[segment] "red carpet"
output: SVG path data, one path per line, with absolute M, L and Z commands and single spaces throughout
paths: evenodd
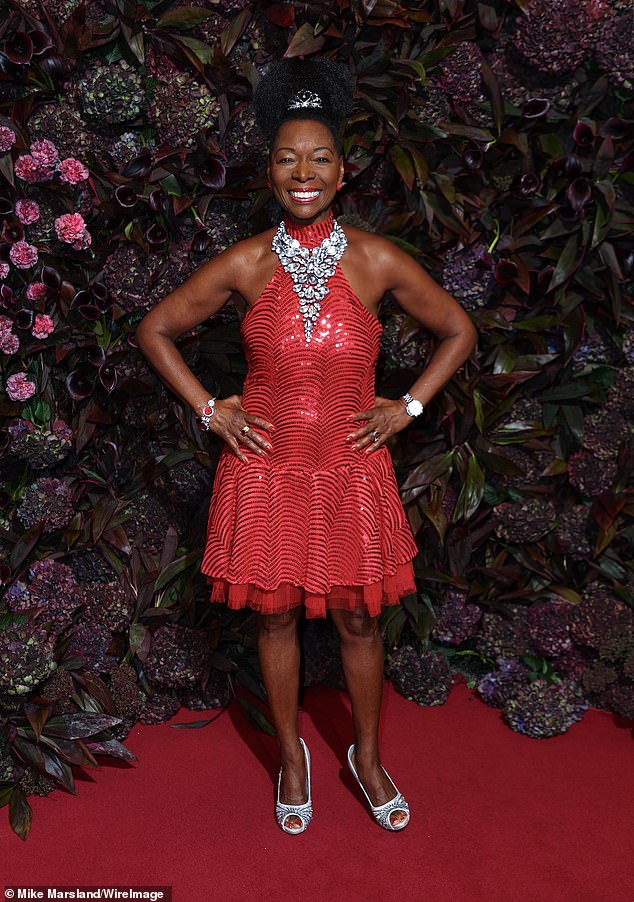
M 593 709 L 564 736 L 538 741 L 519 736 L 500 721 L 500 712 L 481 703 L 462 682 L 455 687 L 446 705 L 424 709 L 404 699 L 385 683 L 380 749 L 386 768 L 410 802 L 413 817 L 404 832 L 391 834 L 375 825 L 346 766 L 341 767 L 352 736 L 347 695 L 319 687 L 308 690 L 299 726 L 312 754 L 314 818 L 307 832 L 299 836 L 285 835 L 273 821 L 274 782 L 277 772 L 277 740 L 256 731 L 236 703 L 214 723 L 200 730 L 175 730 L 166 725 L 133 728 L 125 744 L 140 758 L 135 766 L 109 762 L 78 781 L 78 797 L 59 791 L 44 799 L 33 797 L 34 820 L 30 838 L 24 843 L 9 830 L 6 808 L 0 811 L 2 838 L 0 886 L 13 883 L 112 884 L 116 885 L 171 884 L 175 902 L 298 900 L 309 902 L 394 902 L 407 899 L 419 902 L 630 902 L 634 898 L 632 808 L 634 793 L 631 725 Z M 183 710 L 171 722 L 199 719 L 207 715 Z

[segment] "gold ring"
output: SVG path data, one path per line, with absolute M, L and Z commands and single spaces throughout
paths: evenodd
M 249 432 L 250 428 L 251 427 L 247 424 L 245 424 L 240 430 L 242 434 L 245 434 Z

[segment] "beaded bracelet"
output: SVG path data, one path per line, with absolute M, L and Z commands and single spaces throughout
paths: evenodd
M 200 422 L 199 427 L 201 431 L 210 431 L 210 420 L 214 413 L 216 397 L 210 398 L 202 409 L 202 413 L 200 417 Z

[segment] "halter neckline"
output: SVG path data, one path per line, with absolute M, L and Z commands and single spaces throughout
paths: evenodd
M 334 221 L 334 216 L 331 209 L 328 217 L 323 222 L 306 224 L 296 222 L 286 215 L 284 217 L 284 225 L 289 236 L 298 240 L 302 246 L 309 247 L 314 247 L 320 244 L 324 239 L 330 235 L 333 229 Z

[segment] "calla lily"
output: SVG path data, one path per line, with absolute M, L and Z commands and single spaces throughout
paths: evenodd
M 10 61 L 18 65 L 26 65 L 31 61 L 34 51 L 33 42 L 29 36 L 25 33 L 17 32 L 8 39 L 4 45 L 4 52 Z
M 69 395 L 75 401 L 82 400 L 91 395 L 94 389 L 94 383 L 91 377 L 93 371 L 92 367 L 83 364 L 78 367 L 69 374 L 66 379 L 66 388 Z
M 583 148 L 588 148 L 593 145 L 595 138 L 594 132 L 591 126 L 587 123 L 580 121 L 578 121 L 573 131 L 573 137 L 576 144 Z
M 512 261 L 507 259 L 503 259 L 499 261 L 495 267 L 494 274 L 496 281 L 499 284 L 503 286 L 507 286 L 511 284 L 517 275 L 518 271 L 518 266 Z
M 566 191 L 567 198 L 573 210 L 578 211 L 582 209 L 592 198 L 592 184 L 586 177 L 581 177 L 574 180 L 568 187 Z
M 114 197 L 119 205 L 124 208 L 131 208 L 135 206 L 137 202 L 137 193 L 128 185 L 119 185 L 114 192 Z
M 202 165 L 199 171 L 200 180 L 205 186 L 214 190 L 220 190 L 225 186 L 226 178 L 226 170 L 224 165 L 220 159 L 216 158 L 212 158 Z
M 550 108 L 550 101 L 544 98 L 532 98 L 527 101 L 522 110 L 522 115 L 528 119 L 535 119 L 545 116 Z

